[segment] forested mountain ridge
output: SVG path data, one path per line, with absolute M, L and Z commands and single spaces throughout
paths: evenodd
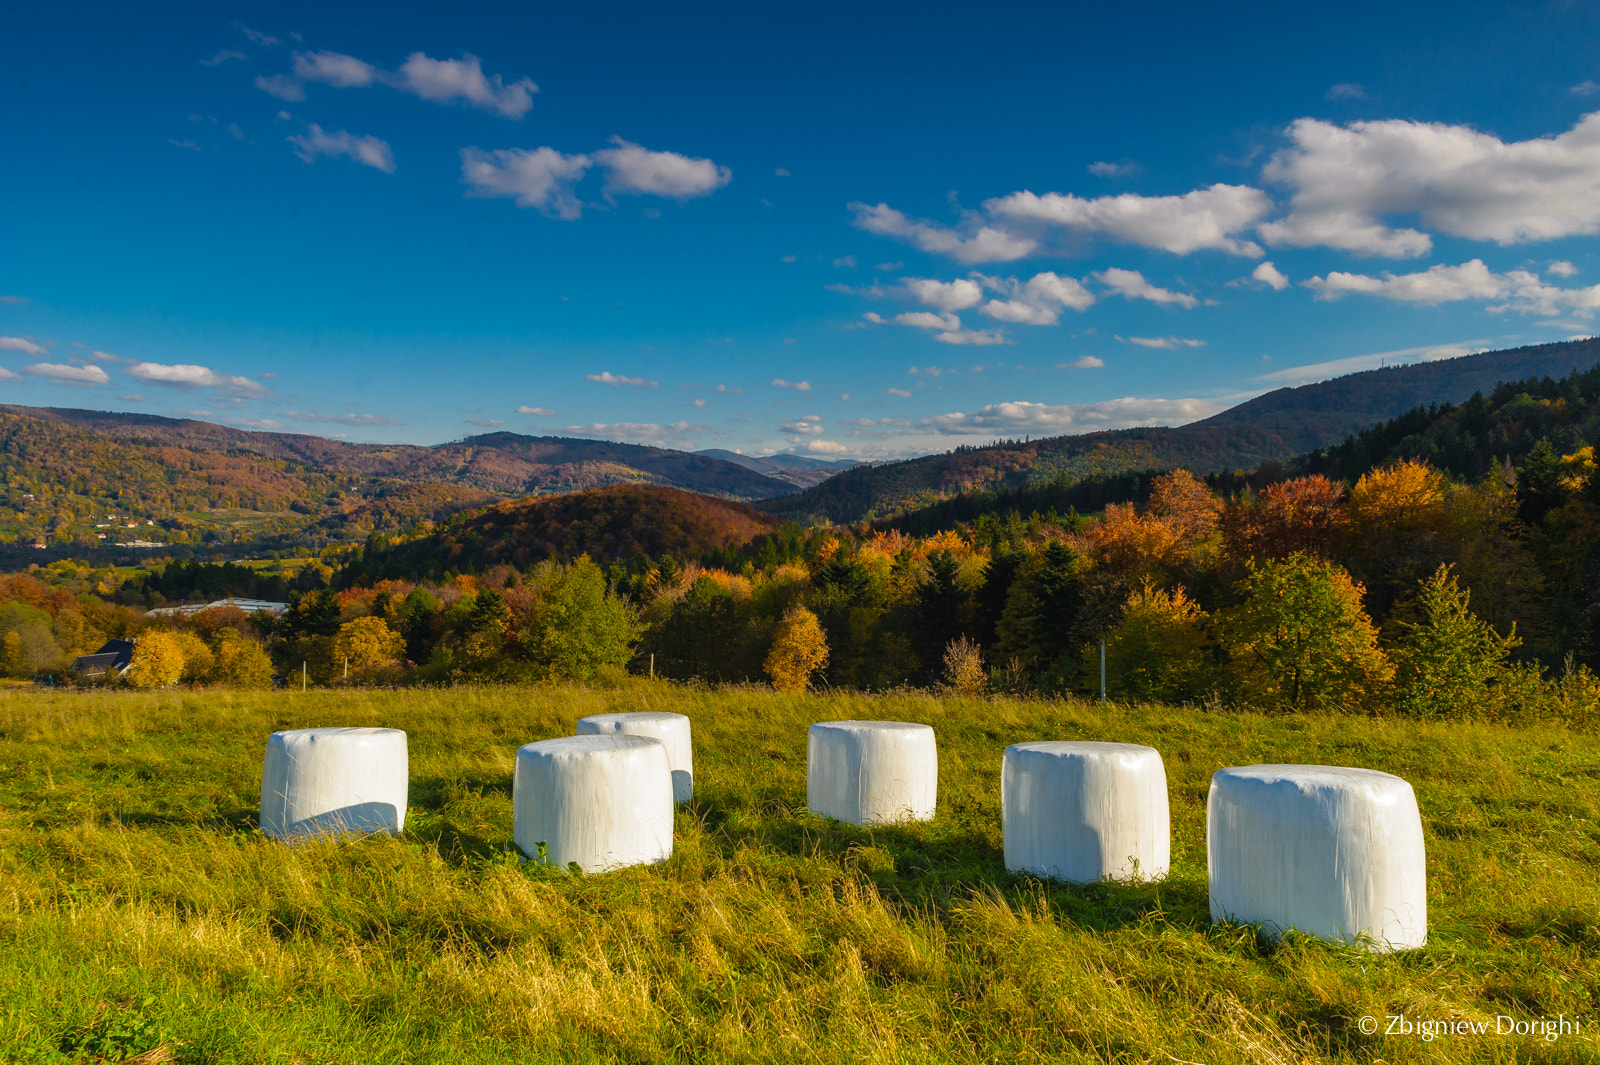
M 1354 373 L 1332 380 L 1271 392 L 1200 422 L 1174 428 L 1140 428 L 999 444 L 850 469 L 803 493 L 759 503 L 760 509 L 776 516 L 803 522 L 820 518 L 842 523 L 906 513 L 970 492 L 1089 481 L 1143 471 L 1186 468 L 1197 474 L 1246 469 L 1337 444 L 1349 435 L 1423 405 L 1464 402 L 1476 392 L 1490 392 L 1501 382 L 1544 377 L 1561 378 L 1600 363 L 1600 341 L 1592 338 Z
M 304 540 L 307 546 L 376 530 L 396 532 L 501 498 L 567 492 L 615 484 L 654 484 L 732 498 L 759 498 L 793 491 L 794 485 L 718 458 L 629 444 L 496 432 L 434 447 L 350 444 L 307 435 L 242 431 L 205 422 L 82 410 L 0 406 L 0 538 L 7 542 L 94 548 L 134 539 L 183 544 Z

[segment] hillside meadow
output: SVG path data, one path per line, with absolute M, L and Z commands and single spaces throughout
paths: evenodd
M 1600 743 L 1592 732 L 1374 717 L 1221 714 L 1162 706 L 857 694 L 781 695 L 756 687 L 708 688 L 624 678 L 610 685 L 283 692 L 0 693 L 0 1059 L 30 1061 L 121 1060 L 208 1062 L 1175 1062 L 1593 1062 L 1600 1053 Z M 1427 835 L 1431 940 L 1424 950 L 1386 957 L 1294 936 L 1279 943 L 1208 921 L 1203 824 L 1208 778 L 1217 768 L 1261 761 L 1356 765 L 1398 773 L 1415 786 Z M 511 771 L 519 744 L 568 733 L 583 714 L 646 709 L 687 713 L 695 727 L 696 798 L 677 813 L 675 854 L 663 865 L 579 878 L 518 861 L 511 851 Z M 1146 742 L 1164 754 L 1172 800 L 1173 872 L 1163 884 L 1064 886 L 1008 875 L 1002 862 L 999 781 L 1002 748 L 1015 741 L 1075 738 Z M 272 730 L 328 724 L 400 727 L 410 735 L 411 803 L 405 836 L 281 846 L 255 831 L 262 747 Z M 940 742 L 939 816 L 928 824 L 872 831 L 823 821 L 804 811 L 807 724 L 849 717 L 929 722 Z M 1497 1016 L 1526 1020 L 1580 1017 L 1583 1031 L 1554 1040 L 1494 1034 Z M 1391 1018 L 1484 1021 L 1485 1035 L 1385 1036 Z

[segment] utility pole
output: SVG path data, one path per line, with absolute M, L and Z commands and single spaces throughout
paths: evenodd
M 1100 699 L 1102 703 L 1106 702 L 1106 641 L 1102 638 L 1100 653 Z
M 654 679 L 654 653 L 652 652 L 650 656 L 650 679 Z
M 307 689 L 307 664 L 303 659 L 302 670 L 302 690 L 304 693 Z

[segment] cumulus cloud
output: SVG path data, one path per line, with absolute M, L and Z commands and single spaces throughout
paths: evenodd
M 130 376 L 143 382 L 182 388 L 213 388 L 225 394 L 243 398 L 264 398 L 273 394 L 263 385 L 247 377 L 218 373 L 204 366 L 189 364 L 162 364 L 151 362 L 134 362 L 126 368 Z
M 731 181 L 731 170 L 708 159 L 694 158 L 668 151 L 653 151 L 615 136 L 610 139 L 615 147 L 594 152 L 592 157 L 608 170 L 604 194 L 652 195 L 678 199 L 686 199 L 707 196 Z
M 0 367 L 0 381 L 21 381 L 22 379 L 18 374 L 8 369 Z
M 394 86 L 426 100 L 439 103 L 461 102 L 518 121 L 532 108 L 532 95 L 538 91 L 537 85 L 525 77 L 507 85 L 500 75 L 484 76 L 479 58 L 468 53 L 458 60 L 435 60 L 418 51 L 409 56 L 394 78 Z
M 571 221 L 581 217 L 583 205 L 572 190 L 591 167 L 600 166 L 608 173 L 603 192 L 609 198 L 618 195 L 653 195 L 682 200 L 711 194 L 731 180 L 731 171 L 707 159 L 696 159 L 673 152 L 650 150 L 614 137 L 615 147 L 588 154 L 567 155 L 551 147 L 483 151 L 475 147 L 461 149 L 463 182 L 470 186 L 468 196 L 513 198 L 518 206 L 534 207 L 553 217 Z
M 611 386 L 630 386 L 654 388 L 659 385 L 659 381 L 651 380 L 640 377 L 631 377 L 616 375 L 607 370 L 600 373 L 584 375 L 587 380 Z
M 803 417 L 781 423 L 780 427 L 781 431 L 805 435 L 820 435 L 825 431 L 821 417 L 816 415 L 808 415 Z
M 212 58 L 199 60 L 200 65 L 208 66 L 217 66 L 234 59 L 246 59 L 245 54 L 236 51 L 223 49 L 217 52 Z
M 1191 309 L 1199 305 L 1199 300 L 1192 295 L 1176 292 L 1153 285 L 1146 280 L 1140 272 L 1117 268 L 1110 268 L 1090 276 L 1123 297 L 1130 299 L 1142 299 L 1161 304 L 1174 304 Z
M 441 104 L 462 103 L 518 121 L 532 108 L 532 95 L 538 92 L 538 86 L 526 77 L 506 85 L 501 75 L 485 75 L 478 57 L 466 53 L 459 59 L 436 60 L 421 52 L 412 53 L 396 72 L 388 72 L 356 57 L 329 51 L 293 54 L 291 73 L 256 78 L 255 86 L 281 99 L 297 101 L 305 98 L 304 85 L 309 81 L 339 88 L 361 88 L 380 84 Z
M 45 348 L 23 337 L 11 337 L 0 337 L 0 350 L 9 350 L 18 351 L 34 357 L 42 357 L 48 353 Z
M 960 261 L 970 263 L 1011 261 L 1033 254 L 1038 248 L 1038 242 L 985 225 L 975 225 L 967 232 L 921 220 L 913 220 L 885 203 L 874 205 L 855 201 L 847 206 L 855 214 L 854 225 L 864 231 L 904 241 L 926 251 L 947 255 Z
M 982 287 L 974 280 L 960 279 L 949 282 L 920 278 L 905 278 L 902 283 L 913 298 L 924 305 L 947 311 L 958 311 L 976 306 L 982 299 Z
M 820 439 L 806 441 L 804 447 L 806 451 L 817 454 L 841 455 L 849 453 L 850 448 L 840 442 Z
M 38 363 L 23 368 L 22 373 L 51 379 L 67 383 L 86 385 L 109 384 L 110 376 L 99 366 L 78 366 L 48 363 Z
M 1125 397 L 1096 403 L 1067 405 L 1052 405 L 1028 401 L 1018 401 L 987 405 L 969 413 L 952 412 L 920 420 L 919 427 L 943 435 L 974 436 L 1012 435 L 1058 435 L 1139 426 L 1180 425 L 1206 417 L 1224 408 L 1210 400 Z
M 775 378 L 770 382 L 773 386 L 791 389 L 803 392 L 810 392 L 812 387 L 809 381 L 803 380 L 796 382 L 792 382 L 779 378 Z
M 1291 283 L 1289 278 L 1279 270 L 1275 266 L 1271 261 L 1266 261 L 1259 264 L 1250 275 L 1253 280 L 1266 285 L 1276 291 L 1281 291 L 1289 287 Z
M 281 43 L 279 39 L 245 25 L 236 21 L 233 25 L 251 41 L 259 46 L 266 47 L 276 46 Z
M 1171 336 L 1151 338 L 1131 336 L 1126 338 L 1117 337 L 1120 340 L 1138 346 L 1155 349 L 1176 350 L 1182 348 L 1193 348 L 1205 346 L 1205 341 L 1196 339 Z
M 1096 368 L 1100 368 L 1104 366 L 1104 361 L 1097 357 L 1090 355 L 1081 356 L 1070 365 L 1074 368 L 1083 369 Z
M 1347 294 L 1371 295 L 1396 301 L 1430 305 L 1468 300 L 1503 301 L 1487 308 L 1496 314 L 1507 310 L 1550 317 L 1568 313 L 1587 320 L 1600 308 L 1600 285 L 1571 289 L 1546 284 L 1536 273 L 1523 269 L 1494 274 L 1479 258 L 1457 266 L 1438 265 L 1426 271 L 1401 275 L 1385 272 L 1381 277 L 1334 271 L 1323 277 L 1313 277 L 1301 283 L 1323 300 L 1335 300 Z
M 470 186 L 467 195 L 474 197 L 511 197 L 519 207 L 533 207 L 552 217 L 570 221 L 581 217 L 582 205 L 571 189 L 592 164 L 586 155 L 566 155 L 550 147 L 534 149 L 506 149 L 486 152 L 474 147 L 461 149 L 463 181 Z
M 1256 243 L 1237 237 L 1273 212 L 1272 200 L 1262 191 L 1253 187 L 1216 184 L 1181 195 L 1149 197 L 1129 194 L 1088 199 L 1069 194 L 1019 192 L 983 203 L 988 214 L 1019 222 L 1035 223 L 1085 234 L 1102 234 L 1127 243 L 1164 250 L 1181 255 L 1204 249 L 1257 258 L 1263 252 Z
M 857 259 L 852 255 L 847 255 L 842 257 L 832 260 L 832 265 L 837 268 L 842 268 L 855 269 L 857 266 Z
M 892 395 L 901 398 L 909 398 L 911 394 L 910 391 L 892 387 L 882 391 L 886 394 Z
M 1550 263 L 1546 272 L 1556 277 L 1567 278 L 1574 276 L 1579 272 L 1577 267 L 1569 261 L 1559 260 Z
M 1298 119 L 1288 130 L 1292 145 L 1275 154 L 1262 173 L 1265 180 L 1293 189 L 1289 216 L 1258 227 L 1268 243 L 1298 246 L 1324 245 L 1354 252 L 1397 258 L 1422 256 L 1431 250 L 1432 238 L 1420 229 L 1392 227 L 1386 218 L 1418 215 L 1423 226 L 1449 235 L 1507 245 L 1600 232 L 1600 111 L 1583 117 L 1569 132 L 1513 143 L 1468 127 L 1400 120 L 1357 122 L 1344 127 L 1311 118 Z
M 544 408 L 525 405 L 519 405 L 515 413 L 527 415 L 548 416 L 555 416 L 556 412 L 552 410 Z
M 1570 87 L 1569 92 L 1574 95 L 1586 97 L 1600 94 L 1600 84 L 1591 79 L 1588 79 L 1576 85 Z
M 396 170 L 391 148 L 387 143 L 374 136 L 357 136 L 342 130 L 335 133 L 326 132 L 316 123 L 308 125 L 306 134 L 287 137 L 288 141 L 295 146 L 296 154 L 306 163 L 313 163 L 318 156 L 347 157 L 364 165 L 390 174 Z
M 281 412 L 281 416 L 298 421 L 312 423 L 337 424 L 351 426 L 397 425 L 401 423 L 394 419 L 377 415 L 361 413 L 325 413 L 292 410 Z
M 1034 325 L 1056 325 L 1061 309 L 1068 308 L 1081 312 L 1096 303 L 1096 297 L 1076 279 L 1059 276 L 1053 272 L 1041 272 L 1023 283 L 1013 278 L 983 278 L 985 286 L 1008 297 L 988 301 L 978 311 L 985 316 L 1010 323 Z

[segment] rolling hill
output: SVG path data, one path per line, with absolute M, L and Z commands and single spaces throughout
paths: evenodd
M 853 459 L 825 460 L 806 456 L 782 453 L 763 457 L 748 456 L 723 449 L 706 449 L 694 453 L 740 465 L 778 480 L 785 481 L 801 489 L 813 487 L 840 472 L 860 464 Z
M 1314 384 L 1275 390 L 1207 419 L 1176 428 L 1140 428 L 999 444 L 850 469 L 800 494 L 762 501 L 759 509 L 777 517 L 804 522 L 823 519 L 844 524 L 902 513 L 971 491 L 1023 487 L 1050 482 L 1070 483 L 1139 471 L 1185 467 L 1198 474 L 1240 469 L 1332 446 L 1354 433 L 1423 405 L 1461 402 L 1502 382 L 1547 376 L 1556 378 L 1600 364 L 1600 339 L 1591 338 L 1362 372 Z

